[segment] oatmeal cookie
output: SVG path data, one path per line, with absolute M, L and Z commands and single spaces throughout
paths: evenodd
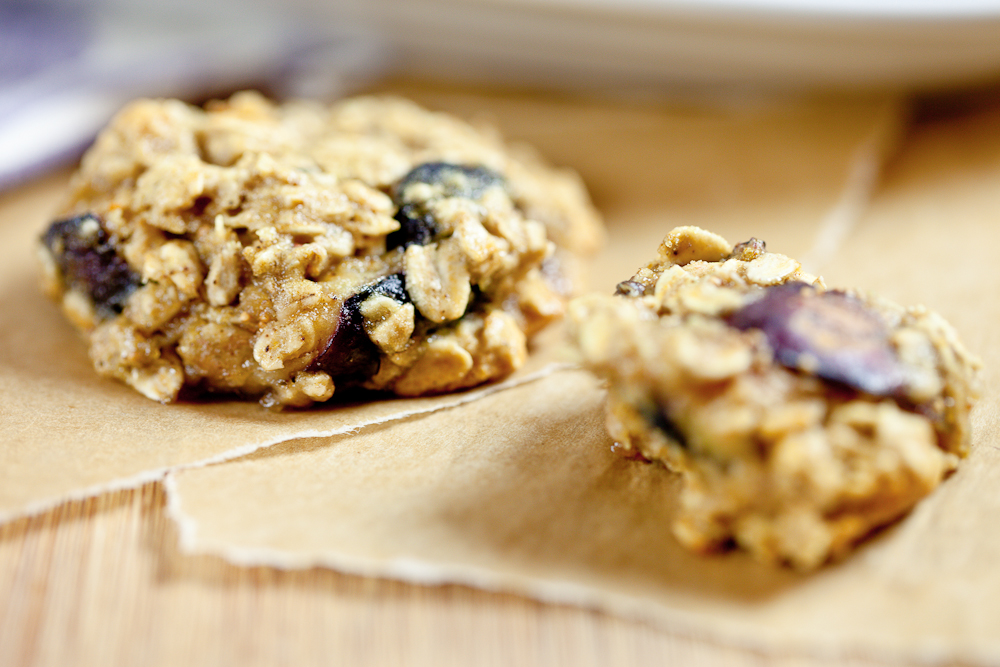
M 503 377 L 523 363 L 527 338 L 565 310 L 574 256 L 594 250 L 601 236 L 600 224 L 577 177 L 551 169 L 526 150 L 515 154 L 492 133 L 394 98 L 355 98 L 328 106 L 303 101 L 277 105 L 254 93 L 243 93 L 200 109 L 174 100 L 140 100 L 126 107 L 99 136 L 72 180 L 69 201 L 39 243 L 45 288 L 88 339 L 92 362 L 100 374 L 122 380 L 152 399 L 170 403 L 184 388 L 257 397 L 266 406 L 303 406 L 332 397 L 336 387 L 355 386 L 410 395 L 451 391 Z
M 661 245 L 656 259 L 618 287 L 616 296 L 583 296 L 570 304 L 571 329 L 584 363 L 608 384 L 607 422 L 611 435 L 628 454 L 664 463 L 684 480 L 673 530 L 684 546 L 703 552 L 734 543 L 762 559 L 808 569 L 840 556 L 865 535 L 899 517 L 935 488 L 966 452 L 978 361 L 967 352 L 948 323 L 925 307 L 903 307 L 861 292 L 828 289 L 821 279 L 804 273 L 796 260 L 768 251 L 757 238 L 733 247 L 721 237 L 691 226 L 671 230 Z

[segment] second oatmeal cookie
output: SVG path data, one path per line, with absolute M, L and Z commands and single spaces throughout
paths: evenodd
M 950 324 L 924 307 L 903 307 L 861 292 L 827 289 L 821 279 L 804 273 L 796 260 L 768 251 L 757 238 L 733 247 L 722 237 L 691 226 L 670 231 L 660 246 L 657 258 L 618 287 L 616 296 L 582 296 L 569 307 L 573 336 L 585 364 L 608 383 L 608 431 L 624 448 L 682 474 L 683 485 L 673 533 L 689 548 L 704 552 L 734 542 L 761 559 L 808 569 L 841 555 L 872 530 L 893 521 L 933 490 L 968 450 L 969 412 L 976 395 L 975 377 L 979 362 L 964 349 Z

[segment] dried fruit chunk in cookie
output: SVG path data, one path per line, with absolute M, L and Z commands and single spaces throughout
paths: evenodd
M 50 268 L 64 279 L 67 291 L 76 292 L 76 298 L 91 303 L 94 309 L 106 316 L 121 312 L 127 299 L 139 284 L 139 276 L 133 271 L 110 243 L 108 235 L 100 219 L 89 213 L 52 224 L 42 238 L 46 258 L 55 264 Z
M 387 249 L 415 244 L 425 245 L 449 230 L 443 229 L 434 212 L 434 205 L 443 200 L 457 198 L 480 201 L 489 187 L 504 188 L 504 183 L 500 175 L 482 166 L 473 167 L 442 162 L 432 162 L 419 165 L 406 175 L 393 189 L 393 201 L 398 210 L 394 218 L 400 223 L 400 229 L 389 234 L 386 239 Z
M 585 364 L 608 383 L 608 427 L 618 445 L 680 473 L 683 479 L 679 511 L 672 529 L 682 543 L 701 552 L 735 543 L 761 559 L 809 569 L 841 555 L 872 530 L 899 517 L 936 487 L 967 450 L 969 417 L 978 365 L 942 318 L 922 307 L 903 307 L 860 292 L 827 289 L 821 280 L 803 272 L 797 261 L 768 251 L 757 238 L 733 247 L 721 237 L 694 227 L 681 227 L 666 235 L 656 259 L 618 287 L 616 296 L 584 296 L 570 304 L 573 336 Z
M 83 159 L 61 217 L 43 234 L 39 246 L 46 288 L 86 337 L 98 373 L 123 380 L 150 398 L 170 402 L 183 390 L 229 392 L 257 398 L 269 406 L 302 406 L 329 399 L 338 387 L 357 386 L 409 395 L 451 391 L 502 377 L 524 362 L 528 337 L 562 313 L 575 256 L 595 249 L 601 236 L 600 224 L 576 176 L 547 167 L 531 155 L 514 155 L 492 134 L 394 98 L 357 98 L 326 106 L 301 101 L 278 105 L 246 92 L 202 109 L 169 100 L 141 100 L 130 105 L 105 129 Z

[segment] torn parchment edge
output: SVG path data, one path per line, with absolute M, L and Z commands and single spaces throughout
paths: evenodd
M 815 275 L 821 274 L 823 269 L 843 247 L 844 243 L 867 210 L 880 181 L 886 164 L 898 152 L 910 120 L 910 106 L 902 101 L 892 101 L 885 106 L 873 129 L 855 150 L 849 164 L 846 180 L 840 195 L 833 207 L 824 215 L 818 226 L 810 249 L 802 256 L 801 263 L 805 270 Z
M 598 586 L 555 576 L 550 578 L 501 572 L 487 567 L 451 562 L 434 562 L 418 558 L 402 557 L 388 559 L 368 558 L 327 551 L 321 553 L 293 554 L 275 548 L 222 546 L 199 542 L 197 520 L 185 513 L 176 475 L 183 470 L 172 470 L 165 477 L 166 513 L 177 528 L 179 550 L 184 556 L 207 555 L 221 558 L 232 565 L 244 567 L 262 566 L 285 570 L 324 568 L 350 575 L 385 579 L 426 586 L 463 585 L 490 592 L 513 594 L 544 603 L 572 606 L 641 622 L 660 630 L 699 641 L 758 654 L 762 659 L 807 658 L 836 662 L 853 659 L 899 664 L 939 665 L 944 664 L 993 665 L 995 654 L 982 646 L 972 648 L 948 644 L 930 637 L 924 644 L 890 648 L 859 641 L 846 644 L 838 640 L 790 639 L 778 631 L 763 636 L 758 627 L 730 621 L 725 628 L 719 628 L 719 619 L 706 611 L 676 610 L 652 600 L 632 595 L 604 591 Z
M 329 437 L 348 434 L 367 427 L 453 408 L 473 402 L 490 395 L 539 380 L 561 370 L 576 368 L 574 364 L 563 362 L 552 362 L 535 371 L 516 378 L 509 378 L 498 383 L 477 388 L 431 406 L 407 409 L 374 419 L 369 419 L 331 429 L 310 429 L 236 447 L 210 457 L 194 461 L 158 467 L 106 482 L 85 487 L 45 499 L 32 501 L 15 510 L 0 511 L 0 523 L 40 514 L 64 503 L 83 500 L 102 494 L 137 488 L 148 483 L 158 481 L 163 482 L 170 471 L 197 468 L 229 461 L 278 444 L 301 439 Z
M 168 471 L 163 480 L 166 515 L 176 527 L 178 550 L 185 556 L 206 555 L 219 558 L 236 567 L 269 567 L 281 570 L 328 569 L 348 575 L 377 578 L 424 586 L 462 585 L 485 591 L 512 594 L 544 603 L 573 606 L 647 624 L 656 629 L 709 644 L 754 653 L 765 659 L 816 659 L 836 663 L 851 659 L 898 664 L 941 665 L 945 664 L 994 665 L 997 649 L 982 641 L 972 646 L 939 637 L 923 637 L 919 643 L 882 645 L 869 639 L 844 640 L 814 636 L 787 637 L 781 630 L 762 631 L 761 627 L 738 620 L 727 620 L 724 626 L 710 610 L 673 607 L 637 594 L 609 592 L 600 582 L 587 582 L 585 573 L 575 581 L 560 573 L 522 574 L 492 567 L 459 562 L 403 556 L 391 558 L 369 557 L 326 549 L 295 553 L 272 547 L 247 546 L 202 539 L 199 520 L 185 511 L 183 494 L 180 488 L 180 474 L 196 466 L 184 466 Z M 547 367 L 548 374 L 580 370 L 569 364 Z M 423 418 L 430 411 L 413 415 Z

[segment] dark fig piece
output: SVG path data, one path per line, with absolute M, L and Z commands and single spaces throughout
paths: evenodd
M 128 297 L 140 284 L 140 277 L 131 269 L 112 244 L 100 218 L 92 214 L 85 214 L 70 219 L 54 222 L 43 235 L 42 241 L 49 251 L 68 286 L 79 289 L 89 296 L 99 314 L 106 318 L 122 312 Z
M 409 295 L 406 291 L 404 273 L 398 273 L 386 276 L 375 283 L 365 287 L 351 298 L 359 298 L 358 305 L 369 297 L 373 295 L 387 296 L 401 303 L 409 303 L 410 299 Z
M 658 409 L 653 416 L 652 425 L 664 433 L 669 438 L 675 442 L 682 448 L 687 448 L 688 444 L 687 439 L 684 434 L 664 409 Z
M 377 373 L 380 366 L 380 350 L 370 339 L 364 328 L 364 319 L 359 308 L 363 302 L 374 295 L 386 296 L 404 304 L 410 301 L 406 288 L 403 273 L 389 275 L 363 288 L 343 302 L 337 327 L 322 350 L 305 370 L 312 371 L 322 370 L 334 378 L 354 382 L 361 382 Z
M 440 187 L 440 197 L 457 197 L 471 199 L 478 199 L 486 189 L 495 185 L 504 186 L 503 176 L 485 167 L 460 165 L 444 162 L 430 162 L 419 165 L 410 171 L 394 188 L 393 197 L 398 205 L 410 203 L 414 200 L 408 192 L 413 184 L 423 184 Z
M 429 213 L 420 214 L 413 205 L 405 205 L 399 209 L 394 217 L 400 224 L 400 228 L 388 234 L 386 238 L 386 251 L 401 247 L 405 248 L 411 245 L 428 245 L 437 231 L 433 216 Z
M 845 293 L 832 291 L 819 293 L 805 283 L 793 282 L 765 289 L 763 297 L 734 312 L 728 319 L 730 325 L 740 330 L 759 329 L 764 333 L 777 361 L 787 367 L 840 383 L 872 395 L 889 396 L 901 391 L 905 377 L 904 371 L 889 340 L 889 334 L 885 323 L 858 299 Z
M 477 200 L 487 188 L 496 185 L 503 186 L 504 182 L 500 175 L 484 167 L 459 165 L 443 162 L 432 162 L 419 165 L 410 171 L 393 189 L 392 196 L 397 209 L 395 218 L 400 224 L 400 229 L 389 234 L 386 239 L 387 250 L 416 244 L 424 245 L 430 242 L 438 231 L 436 223 L 428 209 L 429 200 L 414 194 L 411 188 L 419 184 L 436 186 L 432 199 L 457 197 Z
M 681 447 L 688 448 L 688 441 L 686 436 L 670 415 L 668 410 L 662 403 L 658 404 L 651 402 L 643 404 L 640 408 L 640 413 L 645 421 L 652 426 L 660 431 L 671 440 Z

